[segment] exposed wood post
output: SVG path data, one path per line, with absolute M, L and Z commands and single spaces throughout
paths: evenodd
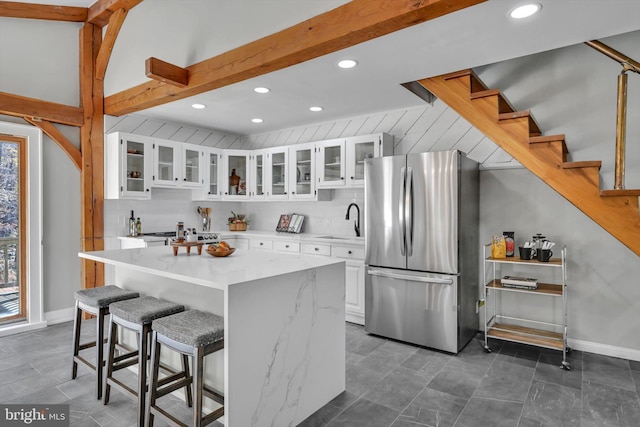
M 623 71 L 618 77 L 617 106 L 616 131 L 615 167 L 615 178 L 614 189 L 619 190 L 624 189 L 625 171 L 626 130 L 627 92 L 627 74 Z
M 98 80 L 104 80 L 106 71 L 113 47 L 125 18 L 126 18 L 128 11 L 124 9 L 118 9 L 111 17 L 108 24 L 106 33 L 95 63 L 95 75 Z
M 81 249 L 85 251 L 104 250 L 104 167 L 103 163 L 104 151 L 104 117 L 103 106 L 104 92 L 103 81 L 96 78 L 96 61 L 102 42 L 102 32 L 100 27 L 86 23 L 80 31 L 80 89 L 81 103 L 84 110 L 84 122 L 80 129 L 80 142 L 82 157 L 81 180 Z M 82 259 L 82 289 L 104 286 L 104 264 Z

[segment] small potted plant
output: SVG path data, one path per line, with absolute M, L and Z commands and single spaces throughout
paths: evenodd
M 230 231 L 246 231 L 248 222 L 246 215 L 242 214 L 236 214 L 235 212 L 231 211 L 232 216 L 228 218 L 228 225 Z

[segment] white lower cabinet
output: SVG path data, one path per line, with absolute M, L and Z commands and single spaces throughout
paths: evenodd
M 232 246 L 241 249 L 249 249 L 250 244 L 249 243 L 249 239 L 247 238 L 236 237 L 235 240 L 235 246 Z
M 278 252 L 289 253 L 300 253 L 301 247 L 300 242 L 280 241 L 273 241 L 273 249 Z
M 357 247 L 333 246 L 332 251 L 333 256 L 337 258 L 345 259 L 346 263 L 345 292 L 345 317 L 347 321 L 359 324 L 364 325 L 365 302 L 364 295 L 365 268 L 364 259 L 364 248 Z
M 273 240 L 269 239 L 257 238 L 251 238 L 250 241 L 250 248 L 252 249 L 267 250 L 272 250 L 273 248 Z

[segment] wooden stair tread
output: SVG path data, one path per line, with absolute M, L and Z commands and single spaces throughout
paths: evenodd
M 566 145 L 565 138 L 565 134 L 559 134 L 555 135 L 529 136 L 529 144 L 534 146 L 537 144 L 546 144 L 561 143 L 562 155 L 561 159 L 563 163 L 566 162 L 566 156 L 568 153 L 568 149 Z
M 587 168 L 592 167 L 597 167 L 599 170 L 601 166 L 602 161 L 577 161 L 575 162 L 565 162 L 560 165 L 562 169 Z
M 488 88 L 475 73 L 472 69 L 466 69 L 443 76 L 444 80 L 448 80 L 455 79 L 463 77 L 470 77 L 470 93 L 480 92 L 481 91 L 488 90 Z
M 640 189 L 623 189 L 615 190 L 617 189 L 613 189 L 611 190 L 601 190 L 600 192 L 600 196 L 605 197 L 628 196 L 640 196 Z
M 499 121 L 513 119 L 521 118 L 525 117 L 529 119 L 529 123 L 530 135 L 537 136 L 541 134 L 540 128 L 534 118 L 530 111 L 527 110 L 523 111 L 516 111 L 504 113 L 499 113 Z
M 499 89 L 489 89 L 471 93 L 470 98 L 471 100 L 494 96 L 498 96 L 498 107 L 499 113 L 508 113 L 516 111 L 516 110 L 511 104 L 504 96 Z

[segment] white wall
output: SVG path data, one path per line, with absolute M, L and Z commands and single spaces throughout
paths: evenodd
M 64 104 L 77 106 L 79 98 L 78 75 L 78 32 L 81 24 L 36 20 L 0 18 L 0 91 Z M 44 312 L 50 312 L 73 307 L 73 292 L 80 288 L 80 265 L 77 254 L 80 249 L 80 173 L 53 141 L 44 135 L 43 143 L 43 286 Z M 62 126 L 58 127 L 75 146 L 79 147 L 79 132 L 77 128 Z M 1 121 L 26 124 L 23 120 L 12 117 L 0 116 Z

